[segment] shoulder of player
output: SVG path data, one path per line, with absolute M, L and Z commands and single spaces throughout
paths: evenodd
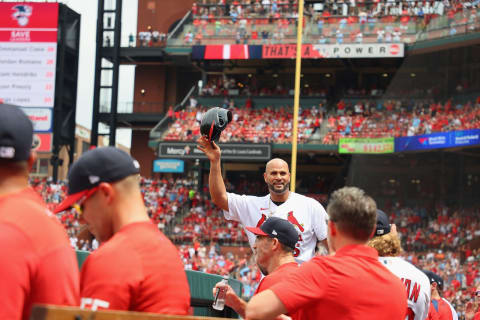
M 90 265 L 95 267 L 100 266 L 104 266 L 108 268 L 113 266 L 132 267 L 139 267 L 138 265 L 139 261 L 137 252 L 129 245 L 127 241 L 123 241 L 122 237 L 114 237 L 102 244 L 101 244 L 99 248 L 91 253 L 87 258 L 84 264 Z

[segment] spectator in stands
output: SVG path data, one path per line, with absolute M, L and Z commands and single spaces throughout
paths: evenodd
M 271 217 L 264 222 L 260 227 L 247 227 L 246 229 L 257 236 L 253 247 L 257 265 L 265 276 L 261 281 L 255 293 L 256 294 L 265 290 L 298 269 L 298 265 L 295 261 L 293 254 L 298 238 L 298 234 L 294 226 L 289 222 L 283 219 L 275 217 Z M 226 292 L 225 304 L 233 309 L 243 318 L 245 318 L 246 301 L 237 296 L 232 288 L 227 285 Z M 218 290 L 223 288 L 222 282 L 218 282 L 213 289 L 214 296 Z
M 36 154 L 31 150 L 33 137 L 33 124 L 19 106 L 0 104 L 0 242 L 2 246 L 2 263 L 0 263 L 0 319 L 30 319 L 32 304 L 51 304 L 77 306 L 79 302 L 79 280 L 78 267 L 75 254 L 70 245 L 65 231 L 48 209 L 40 197 L 28 184 L 29 173 L 36 160 Z
M 103 309 L 124 310 L 183 315 L 188 314 L 190 301 L 189 288 L 182 264 L 175 247 L 158 229 L 156 225 L 151 222 L 144 204 L 139 184 L 139 166 L 137 161 L 133 159 L 125 152 L 113 147 L 104 147 L 91 150 L 83 154 L 72 166 L 69 172 L 68 197 L 56 208 L 57 213 L 73 206 L 98 240 L 104 244 L 97 250 L 88 256 L 82 268 L 81 281 L 81 307 L 94 309 Z

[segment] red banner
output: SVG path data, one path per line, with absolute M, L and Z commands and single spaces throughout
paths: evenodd
M 296 52 L 297 46 L 294 44 L 278 44 L 276 45 L 263 45 L 262 52 L 262 57 L 265 59 L 277 59 L 296 58 Z M 318 51 L 314 49 L 314 47 L 310 44 L 303 44 L 302 47 L 301 58 L 323 58 L 322 54 Z
M 0 41 L 5 42 L 57 42 L 58 14 L 58 3 L 17 2 L 2 2 L 0 5 Z

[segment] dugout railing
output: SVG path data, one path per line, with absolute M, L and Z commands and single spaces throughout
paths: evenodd
M 196 316 L 209 316 L 229 318 L 238 318 L 238 315 L 232 309 L 227 307 L 222 311 L 216 311 L 211 307 L 213 302 L 212 288 L 223 278 L 219 275 L 209 274 L 201 272 L 186 270 L 187 279 L 190 287 L 191 302 L 191 306 L 193 309 L 193 314 Z M 229 284 L 238 296 L 242 297 L 242 292 L 243 286 L 241 282 L 235 279 L 229 279 Z M 78 265 L 80 270 L 90 252 L 77 250 L 76 252 Z M 87 317 L 75 319 L 128 319 L 126 318 L 90 318 Z M 74 319 L 72 318 L 37 318 L 40 319 Z M 151 318 L 154 319 L 164 319 L 162 318 Z M 181 318 L 184 319 L 191 319 L 189 318 Z

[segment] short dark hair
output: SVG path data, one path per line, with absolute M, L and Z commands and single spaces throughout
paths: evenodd
M 331 197 L 327 210 L 331 221 L 337 225 L 338 229 L 350 235 L 355 239 L 367 242 L 376 226 L 377 207 L 375 201 L 362 190 L 356 187 L 344 187 L 334 192 Z

